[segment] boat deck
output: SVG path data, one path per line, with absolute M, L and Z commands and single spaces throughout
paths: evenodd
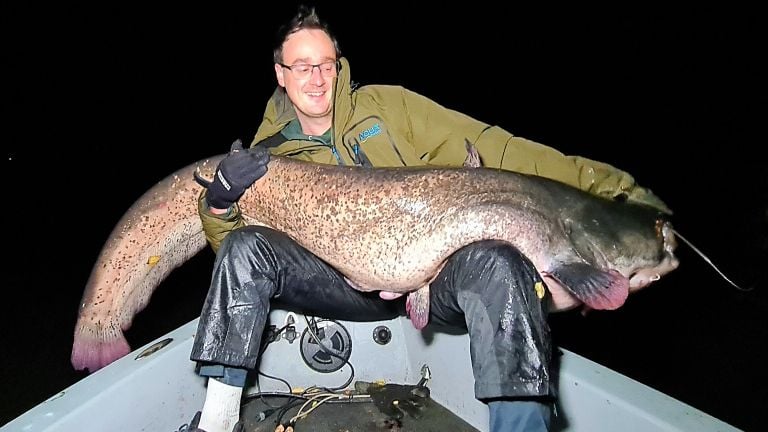
M 385 414 L 371 399 L 363 401 L 324 403 L 319 405 L 305 417 L 297 421 L 295 429 L 304 432 L 344 432 L 348 431 L 365 432 L 397 431 L 442 432 L 446 431 L 459 432 L 480 432 L 436 401 L 428 398 L 415 417 L 404 413 L 401 417 Z M 280 416 L 280 409 L 274 412 L 262 421 L 259 421 L 260 414 L 275 407 L 291 404 L 286 398 L 269 397 L 264 399 L 272 406 L 267 406 L 262 399 L 256 397 L 243 404 L 241 418 L 245 423 L 245 432 L 274 432 Z M 287 423 L 289 419 L 297 414 L 304 401 L 300 400 L 282 415 L 282 422 Z

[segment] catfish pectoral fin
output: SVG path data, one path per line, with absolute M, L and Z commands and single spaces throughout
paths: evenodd
M 429 317 L 429 284 L 419 289 L 408 294 L 406 301 L 406 310 L 415 328 L 420 330 L 427 325 Z
M 567 289 L 577 298 L 592 309 L 605 310 L 612 310 L 621 307 L 629 296 L 629 280 L 616 270 L 604 271 L 584 263 L 569 263 L 560 265 L 551 271 L 546 272 L 547 276 L 551 277 Z

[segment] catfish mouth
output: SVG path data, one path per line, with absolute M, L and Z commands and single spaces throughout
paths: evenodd
M 647 268 L 641 269 L 632 274 L 629 279 L 630 291 L 633 292 L 643 288 L 658 280 L 663 276 L 675 269 L 679 266 L 679 260 L 674 255 L 666 254 L 665 255 L 661 262 L 658 266 L 651 268 Z
M 663 242 L 662 249 L 659 262 L 655 266 L 642 268 L 636 271 L 629 277 L 630 285 L 630 291 L 633 292 L 643 288 L 658 280 L 663 276 L 676 269 L 679 265 L 679 261 L 674 254 L 677 244 L 671 223 L 660 219 L 657 223 L 657 231 L 662 238 Z

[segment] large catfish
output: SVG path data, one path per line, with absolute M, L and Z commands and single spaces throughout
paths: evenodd
M 555 311 L 582 305 L 594 309 L 618 309 L 631 291 L 642 288 L 678 266 L 673 250 L 676 246 L 670 223 L 652 208 L 600 198 L 567 185 L 544 178 L 488 168 L 447 168 L 423 167 L 370 169 L 317 164 L 272 156 L 267 174 L 248 189 L 239 202 L 246 223 L 264 225 L 280 230 L 343 273 L 351 284 L 362 291 L 380 290 L 392 296 L 405 292 L 417 304 L 411 314 L 418 328 L 426 324 L 424 294 L 448 257 L 461 247 L 480 240 L 493 239 L 507 241 L 529 257 L 545 279 Z M 80 306 L 71 360 L 75 369 L 97 370 L 131 351 L 123 334 L 136 314 L 145 307 L 153 291 L 167 275 L 207 245 L 197 213 L 197 197 L 201 189 L 192 176 L 195 171 L 209 179 L 223 155 L 195 163 L 167 177 L 144 194 L 121 219 L 106 242 L 89 279 Z

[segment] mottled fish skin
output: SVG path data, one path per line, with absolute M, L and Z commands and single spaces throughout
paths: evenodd
M 421 330 L 429 323 L 430 303 L 430 291 L 429 284 L 409 293 L 406 300 L 406 313 L 416 329 Z M 477 168 L 482 166 L 481 158 L 475 146 L 467 140 L 465 144 L 467 152 L 467 157 L 462 165 L 467 168 Z M 435 271 L 435 277 L 442 269 L 442 267 Z
M 600 268 L 613 268 L 614 260 L 621 274 L 628 276 L 640 268 L 657 266 L 663 251 L 663 239 L 655 233 L 656 212 L 650 209 L 602 199 L 562 184 L 541 178 L 486 168 L 380 168 L 371 170 L 316 164 L 274 157 L 266 176 L 247 191 L 240 201 L 241 210 L 253 219 L 286 233 L 309 250 L 336 267 L 362 291 L 383 290 L 406 293 L 426 285 L 435 275 L 435 270 L 456 250 L 475 241 L 490 239 L 504 240 L 516 246 L 542 271 L 560 262 L 578 261 L 594 263 Z M 590 244 L 601 238 L 580 236 L 577 240 L 580 244 L 574 244 L 574 235 L 586 230 L 610 230 L 606 239 L 621 249 L 605 251 L 599 244 Z M 624 227 L 644 232 L 631 233 L 634 243 L 627 243 L 620 232 L 613 232 L 608 220 L 631 210 L 633 214 L 622 218 Z M 594 220 L 581 221 L 583 213 Z M 306 187 L 302 185 L 325 185 L 321 187 Z
M 157 184 L 140 197 L 116 225 L 104 246 L 92 270 L 80 304 L 71 358 L 73 366 L 77 369 L 88 369 L 92 372 L 108 364 L 130 352 L 130 348 L 122 332 L 130 327 L 133 317 L 146 306 L 154 290 L 171 272 L 203 249 L 206 243 L 196 206 L 201 187 L 190 179 L 198 167 L 210 174 L 220 158 L 208 161 L 202 161 L 177 172 Z
M 602 199 L 568 186 L 543 178 L 487 168 L 445 168 L 423 167 L 367 169 L 317 164 L 273 156 L 267 174 L 248 189 L 239 202 L 246 223 L 266 225 L 281 231 L 339 270 L 357 288 L 364 291 L 384 290 L 396 293 L 407 293 L 428 285 L 448 256 L 460 248 L 475 241 L 490 239 L 504 240 L 519 248 L 543 274 L 572 276 L 568 263 L 588 263 L 598 272 L 613 270 L 627 279 L 640 270 L 660 276 L 678 266 L 667 237 L 660 234 L 658 215 L 654 209 Z M 72 361 L 76 369 L 96 370 L 129 352 L 122 331 L 128 328 L 134 315 L 144 308 L 157 285 L 172 271 L 206 246 L 196 207 L 200 188 L 192 177 L 193 170 L 199 168 L 203 177 L 209 178 L 223 155 L 181 169 L 151 189 L 130 208 L 107 241 L 85 289 L 75 332 Z M 548 285 L 556 308 L 562 309 L 591 301 L 590 294 L 550 279 Z M 619 295 L 609 296 L 611 308 L 621 302 Z

